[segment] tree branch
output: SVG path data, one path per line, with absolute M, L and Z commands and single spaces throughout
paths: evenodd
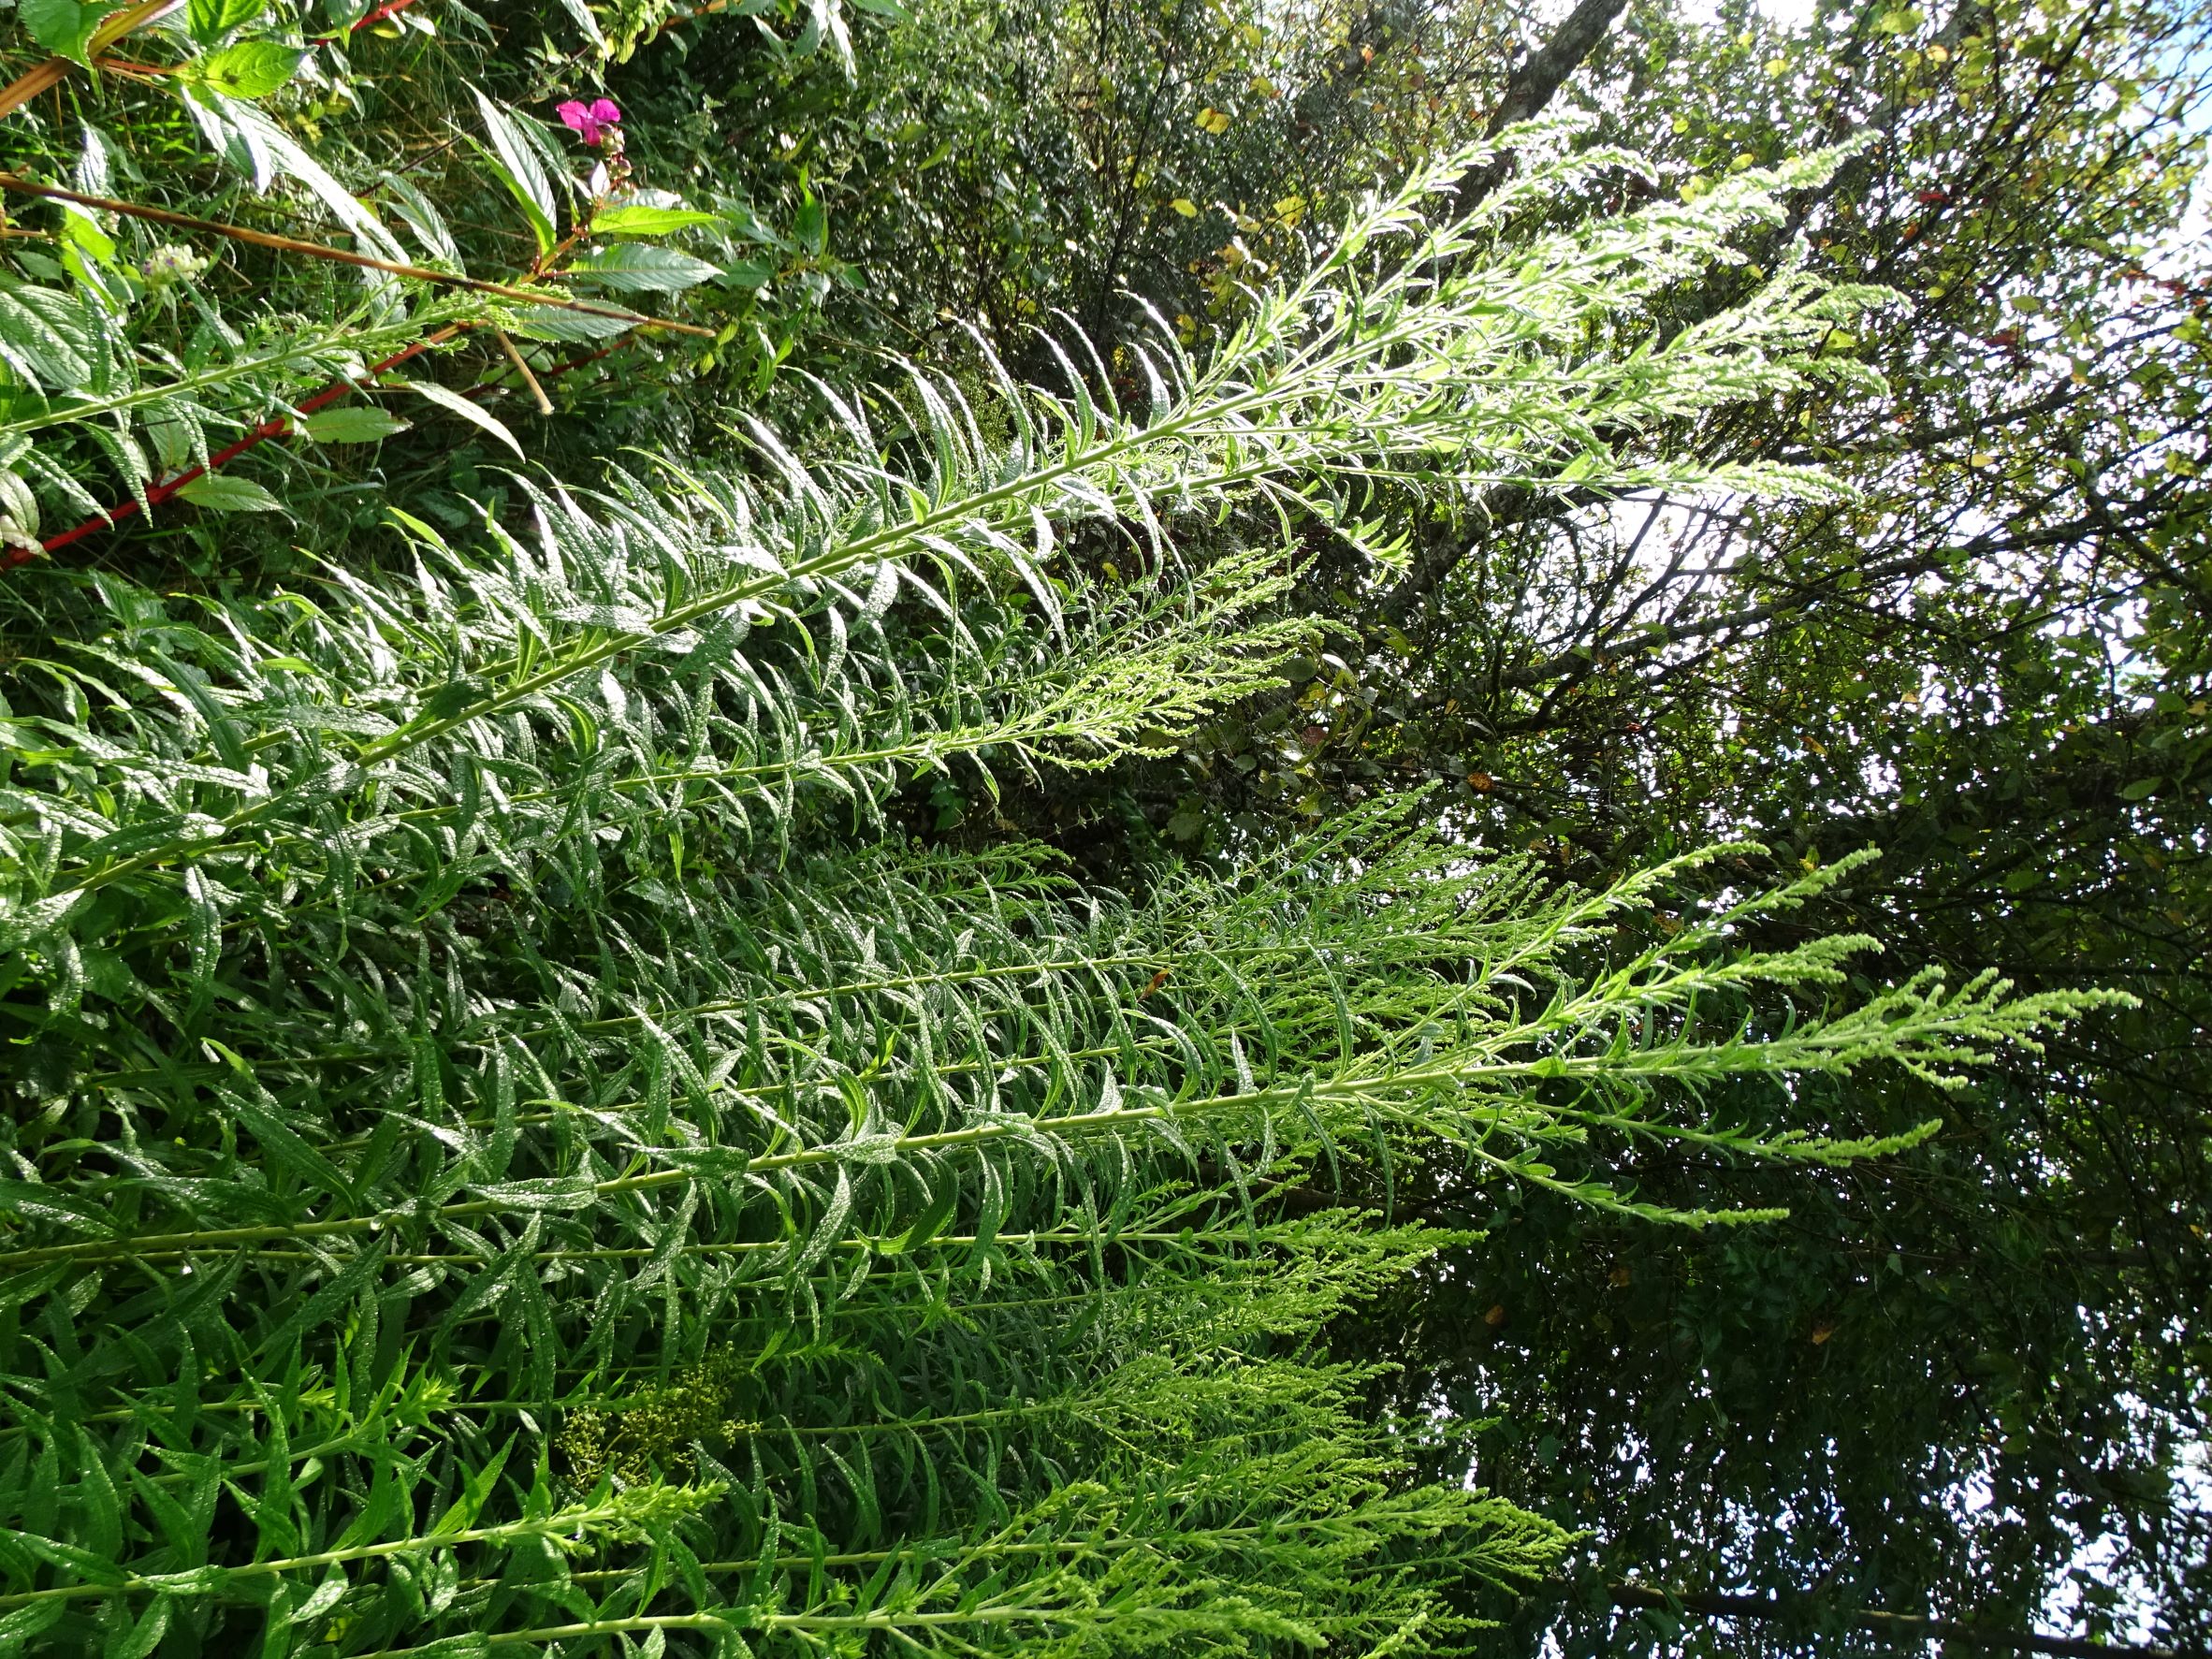
M 1625 7 L 1625 0 L 1580 0 L 1550 41 L 1528 56 L 1511 72 L 1504 96 L 1486 126 L 1486 137 L 1494 138 L 1515 123 L 1528 120 L 1547 107 L 1564 82 L 1590 54 Z M 1458 206 L 1463 211 L 1498 187 L 1511 166 L 1511 152 L 1502 152 L 1463 174 L 1457 185 Z
M 2046 1636 L 2030 1632 L 1995 1628 L 1954 1621 L 1862 1608 L 1839 1611 L 1845 1623 L 1906 1642 L 1945 1641 L 1971 1647 L 2074 1659 L 2113 1659 L 2117 1654 L 2137 1659 L 2195 1659 L 2202 1650 L 2183 1651 L 2161 1647 Z M 1769 1597 L 1663 1590 L 1640 1584 L 1622 1583 L 1612 1586 L 1613 1606 L 1623 1608 L 1687 1611 L 1710 1618 L 1783 1619 L 1805 1608 Z

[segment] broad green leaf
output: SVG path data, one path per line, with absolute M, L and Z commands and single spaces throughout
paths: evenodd
M 694 210 L 640 206 L 617 206 L 603 210 L 592 220 L 591 227 L 594 234 L 607 236 L 658 236 L 694 226 L 715 225 L 721 222 L 718 215 Z
M 827 240 L 826 212 L 821 199 L 809 192 L 802 202 L 793 221 L 791 234 L 793 241 L 805 251 L 819 255 L 826 250 Z
M 591 342 L 612 339 L 630 331 L 635 325 L 622 318 L 549 308 L 532 308 L 507 325 L 507 331 L 517 337 L 561 342 Z
M 176 493 L 182 499 L 204 509 L 222 513 L 243 512 L 284 512 L 282 503 L 264 488 L 251 481 L 219 474 L 204 474 L 181 487 Z
M 677 291 L 697 285 L 717 276 L 720 268 L 677 250 L 645 244 L 623 243 L 586 255 L 562 273 L 571 280 L 591 282 L 606 288 L 624 291 Z
M 371 406 L 348 406 L 319 411 L 304 419 L 301 429 L 307 437 L 318 443 L 346 444 L 377 442 L 409 429 L 409 423 L 400 421 L 383 409 Z
M 211 46 L 225 34 L 252 21 L 264 9 L 267 0 L 190 0 L 187 16 L 188 30 L 194 39 L 205 46 Z
M 78 0 L 20 0 L 18 14 L 34 43 L 50 52 L 89 65 L 88 44 L 104 19 L 122 8 L 108 3 L 80 4 Z
M 23 371 L 26 377 L 55 392 L 83 386 L 92 379 L 99 344 L 95 329 L 76 298 L 58 290 L 24 284 L 0 285 L 0 357 Z
M 196 79 L 229 97 L 248 100 L 264 96 L 279 89 L 290 80 L 307 55 L 304 50 L 262 40 L 249 40 L 233 45 L 196 60 L 189 70 Z
M 517 441 L 503 424 L 474 401 L 441 385 L 428 382 L 410 382 L 408 388 L 496 438 L 519 458 L 527 458 Z

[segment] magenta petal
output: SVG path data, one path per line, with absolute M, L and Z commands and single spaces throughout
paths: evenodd
M 581 133 L 593 124 L 593 112 L 579 101 L 570 100 L 557 106 L 556 114 L 562 124 Z
M 603 97 L 595 101 L 589 110 L 590 119 L 596 123 L 609 125 L 620 124 L 623 114 L 618 106 L 610 99 Z

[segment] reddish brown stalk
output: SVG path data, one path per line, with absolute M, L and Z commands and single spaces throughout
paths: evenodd
M 711 338 L 714 330 L 397 263 L 148 207 L 87 196 L 0 173 L 0 187 L 290 252 L 546 306 Z M 144 506 L 157 505 L 264 442 L 292 429 L 289 415 L 267 419 L 206 461 L 146 489 Z M 13 546 L 0 554 L 0 571 L 11 569 L 44 552 L 49 554 L 141 511 L 140 500 L 135 498 L 42 542 L 36 550 Z M 57 56 L 34 68 L 0 93 L 0 118 L 61 82 L 73 65 Z M 174 7 L 178 0 L 143 0 L 142 4 L 110 20 L 89 42 L 90 56 Z M 539 384 L 604 358 L 633 342 L 634 334 L 560 365 L 535 379 L 502 333 L 500 340 L 544 411 L 550 407 Z M 458 336 L 469 324 L 447 327 L 370 367 L 364 378 L 373 377 Z M 298 407 L 303 417 L 362 387 L 357 382 L 333 382 Z M 415 0 L 389 0 L 349 26 L 350 34 L 406 9 Z M 116 61 L 101 65 L 127 74 L 157 76 L 175 72 L 160 66 Z M 537 281 L 546 261 L 543 255 L 524 281 Z M 480 385 L 466 395 L 479 397 L 491 388 Z M 338 36 L 317 37 L 313 44 L 330 44 Z M 33 234 L 7 229 L 0 234 Z
M 73 66 L 68 60 L 55 56 L 36 66 L 0 92 L 0 118 L 11 113 L 61 81 Z
M 389 0 L 349 26 L 345 33 L 349 34 L 372 25 L 408 7 L 415 0 Z M 313 44 L 331 44 L 342 36 L 338 35 L 314 37 Z
M 0 188 L 44 198 L 61 200 L 173 227 L 204 233 L 248 244 L 506 298 L 528 304 L 619 320 L 633 327 L 655 327 L 713 339 L 714 329 L 549 295 L 506 284 L 499 284 L 380 258 L 143 205 L 83 194 L 0 172 Z
M 0 119 L 5 117 L 64 80 L 74 66 L 68 59 L 55 56 L 36 66 L 0 93 Z M 87 43 L 86 57 L 97 57 L 111 44 L 156 19 L 178 4 L 180 0 L 143 0 L 140 4 L 110 18 L 96 30 Z
M 289 417 L 276 417 L 260 424 L 229 446 L 211 456 L 206 466 L 193 468 L 149 488 L 145 495 L 149 506 L 169 500 L 195 480 L 223 466 L 268 439 L 282 435 L 291 429 Z M 132 500 L 42 542 L 39 550 L 49 554 L 140 511 L 138 502 Z M 460 333 L 458 326 L 447 327 L 371 367 L 366 375 L 379 374 Z M 635 335 L 559 365 L 537 377 L 542 383 L 600 360 L 634 342 Z M 299 406 L 301 415 L 310 415 L 361 386 L 356 382 L 335 382 Z M 0 555 L 0 570 L 11 569 L 36 556 L 31 549 L 12 548 Z M 467 395 L 481 396 L 491 387 L 479 385 Z
M 290 430 L 290 417 L 281 415 L 260 423 L 233 444 L 211 456 L 206 465 L 196 466 L 147 488 L 144 503 L 149 507 L 169 500 L 194 481 L 215 471 L 263 442 Z M 122 502 L 109 512 L 41 542 L 40 550 L 49 554 L 141 511 L 138 500 Z M 457 325 L 440 330 L 371 366 L 366 375 L 382 373 L 458 335 L 461 328 Z M 300 415 L 310 415 L 358 388 L 353 381 L 337 381 L 298 406 Z M 0 558 L 0 569 L 13 568 L 36 556 L 31 549 L 15 547 Z

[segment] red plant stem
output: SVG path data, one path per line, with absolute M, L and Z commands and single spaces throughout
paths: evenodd
M 229 462 L 269 438 L 283 435 L 290 427 L 289 417 L 275 417 L 251 429 L 244 437 L 210 457 L 206 466 L 196 466 L 147 490 L 147 504 L 157 504 L 176 495 L 183 487 Z M 84 522 L 41 543 L 41 549 L 48 554 L 139 512 L 139 503 L 135 499 L 119 504 L 107 515 Z M 459 325 L 441 330 L 371 367 L 365 373 L 370 377 L 395 367 L 461 332 Z M 630 335 L 613 344 L 560 364 L 540 375 L 541 380 L 550 380 L 605 357 L 633 343 L 637 336 Z M 330 385 L 298 407 L 304 416 L 359 388 L 357 382 L 342 381 Z M 18 547 L 0 555 L 0 570 L 12 569 L 36 556 L 31 550 Z M 477 395 L 490 388 L 479 386 L 470 395 Z
M 349 26 L 345 33 L 356 32 L 384 20 L 406 8 L 413 4 L 415 0 L 388 0 L 388 3 L 381 6 Z M 314 37 L 313 44 L 329 44 L 341 37 L 336 35 Z
M 539 375 L 540 381 L 550 380 L 605 357 L 634 343 L 636 335 L 626 336 L 610 345 L 558 365 Z
M 168 500 L 192 482 L 222 467 L 269 438 L 284 434 L 292 425 L 288 416 L 276 416 L 250 429 L 241 439 L 211 456 L 205 465 L 195 466 L 146 490 L 145 504 L 151 506 Z M 41 542 L 41 550 L 50 554 L 140 511 L 140 502 L 135 499 L 119 503 L 109 512 Z M 458 327 L 447 327 L 371 367 L 369 376 L 383 372 L 458 334 Z M 298 406 L 299 415 L 310 415 L 358 388 L 354 381 L 338 381 Z M 0 558 L 0 569 L 11 569 L 36 556 L 30 549 L 15 547 Z

